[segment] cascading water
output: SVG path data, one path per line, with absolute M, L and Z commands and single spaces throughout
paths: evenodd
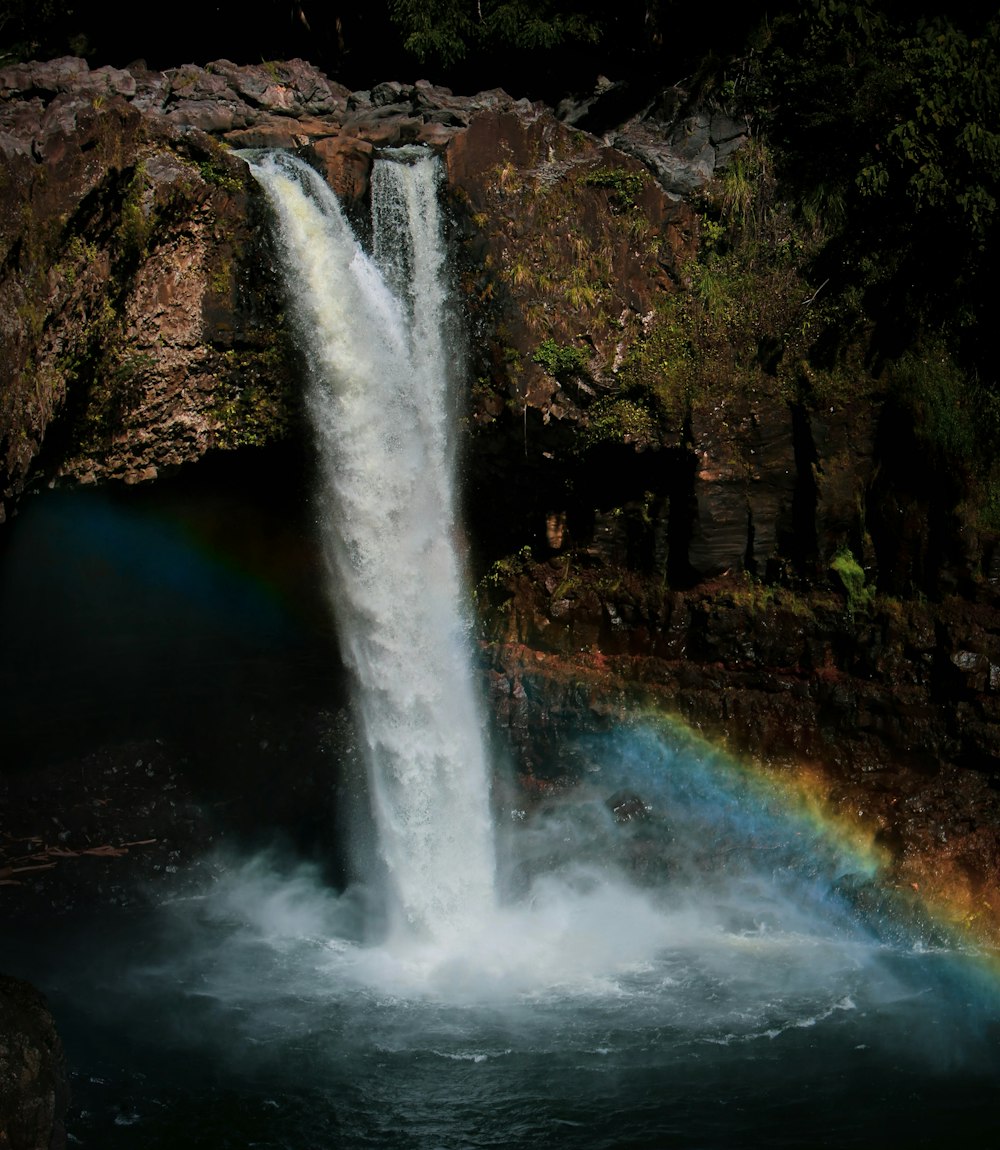
M 275 210 L 286 279 L 309 369 L 308 404 L 320 448 L 323 488 L 323 532 L 343 653 L 357 680 L 357 707 L 368 750 L 370 780 L 380 845 L 396 897 L 398 914 L 409 928 L 438 939 L 461 933 L 493 906 L 494 855 L 481 724 L 469 669 L 460 562 L 455 547 L 455 500 L 453 488 L 443 240 L 438 206 L 436 161 L 425 154 L 375 162 L 372 184 L 373 259 L 364 253 L 331 190 L 310 167 L 288 155 L 272 154 L 251 163 Z

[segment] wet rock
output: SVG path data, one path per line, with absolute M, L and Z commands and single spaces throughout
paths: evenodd
M 62 1150 L 66 1146 L 65 1117 L 69 1096 L 64 1054 L 54 1021 L 40 992 L 24 981 L 0 974 L 0 1146 L 7 1150 Z
M 606 800 L 606 805 L 613 815 L 616 823 L 627 823 L 646 820 L 649 814 L 646 805 L 638 795 L 631 791 L 620 790 Z
M 889 886 L 883 881 L 856 873 L 849 873 L 838 878 L 831 887 L 831 893 L 851 908 L 860 923 L 868 929 L 881 942 L 910 947 L 918 943 L 925 946 L 948 945 L 951 941 L 946 930 L 934 921 L 914 890 Z
M 338 135 L 313 142 L 312 149 L 319 161 L 326 179 L 342 199 L 349 203 L 360 201 L 367 193 L 374 154 L 374 145 L 369 141 L 345 132 Z

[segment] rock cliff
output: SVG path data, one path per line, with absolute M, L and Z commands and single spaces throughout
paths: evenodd
M 808 279 L 809 238 L 778 201 L 761 153 L 740 121 L 688 107 L 677 92 L 621 125 L 601 122 L 599 98 L 555 111 L 494 90 L 466 98 L 422 82 L 347 92 L 302 61 L 239 68 L 225 61 L 164 71 L 98 69 L 70 58 L 0 70 L 0 339 L 0 490 L 8 516 L 26 491 L 53 485 L 153 481 L 205 458 L 300 436 L 296 356 L 287 334 L 257 193 L 235 149 L 279 146 L 309 155 L 350 207 L 365 198 L 372 159 L 382 148 L 419 143 L 442 153 L 460 296 L 467 325 L 465 495 L 494 710 L 527 785 L 547 787 L 573 775 L 550 732 L 561 722 L 598 726 L 641 705 L 665 709 L 784 771 L 815 770 L 827 805 L 864 828 L 889 852 L 891 881 L 958 898 L 956 914 L 999 928 L 989 893 L 1000 875 L 1000 814 L 996 798 L 1000 656 L 996 537 L 976 514 L 962 481 L 926 451 L 886 377 L 864 359 L 863 335 L 830 351 L 836 317 L 822 312 L 824 284 Z

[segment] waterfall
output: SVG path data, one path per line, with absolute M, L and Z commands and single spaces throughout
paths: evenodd
M 274 209 L 278 242 L 294 320 L 308 366 L 307 404 L 319 448 L 323 543 L 343 656 L 354 676 L 356 709 L 365 741 L 375 828 L 391 886 L 389 902 L 397 930 L 442 941 L 460 934 L 493 908 L 495 863 L 487 765 L 468 649 L 468 630 L 460 607 L 466 591 L 456 547 L 444 251 L 437 193 L 438 161 L 425 154 L 376 161 L 372 181 L 373 256 L 366 255 L 328 185 L 307 165 L 286 153 L 268 153 L 250 162 Z

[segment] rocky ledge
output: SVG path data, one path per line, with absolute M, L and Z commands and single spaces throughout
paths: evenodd
M 446 151 L 476 123 L 475 137 L 448 162 L 453 193 L 478 210 L 496 187 L 506 214 L 517 188 L 498 177 L 504 164 L 533 168 L 536 187 L 597 169 L 659 173 L 665 204 L 706 181 L 745 136 L 745 125 L 695 114 L 669 127 L 643 116 L 600 139 L 558 120 L 551 111 L 495 90 L 464 98 L 428 83 L 383 83 L 368 91 L 351 93 L 302 61 L 239 67 L 225 60 L 153 73 L 142 65 L 90 70 L 82 59 L 67 58 L 0 69 L 0 152 L 4 159 L 0 229 L 3 366 L 0 370 L 0 495 L 8 512 L 28 483 L 115 479 L 141 483 L 212 450 L 259 443 L 287 434 L 296 417 L 293 353 L 285 341 L 280 294 L 272 280 L 251 180 L 234 150 L 277 146 L 307 152 L 347 203 L 364 197 L 373 157 L 379 149 L 414 143 Z M 529 357 L 540 337 L 529 319 L 508 341 L 527 363 L 529 400 L 548 412 L 557 385 Z M 488 290 L 483 259 L 498 261 L 493 277 L 509 268 L 509 237 L 490 236 L 486 246 L 470 240 L 471 258 L 481 264 L 465 285 L 479 301 Z M 615 188 L 599 180 L 571 186 L 589 192 L 591 220 Z M 648 291 L 631 292 L 624 309 L 637 318 L 649 309 Z M 567 121 L 585 120 L 589 106 L 562 109 Z M 650 167 L 607 147 L 610 141 L 649 161 Z M 653 211 L 662 220 L 673 215 L 668 205 Z M 621 271 L 627 250 L 607 270 Z

